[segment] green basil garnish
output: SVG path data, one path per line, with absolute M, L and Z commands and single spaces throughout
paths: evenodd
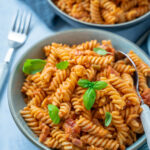
M 94 83 L 89 81 L 89 80 L 84 79 L 80 79 L 79 81 L 78 79 L 78 85 L 83 88 L 86 88 L 93 87 Z
M 49 115 L 54 124 L 59 124 L 60 120 L 60 118 L 58 114 L 59 112 L 59 110 L 57 106 L 50 104 L 48 106 Z
M 107 85 L 107 83 L 103 81 L 98 81 L 92 82 L 88 80 L 84 79 L 80 79 L 78 82 L 78 85 L 84 88 L 88 88 L 86 92 L 84 93 L 83 98 L 84 105 L 87 110 L 90 110 L 92 107 L 95 101 L 96 95 L 96 91 L 94 90 L 99 90 L 104 89 Z
M 99 48 L 95 48 L 93 49 L 94 51 L 95 52 L 100 55 L 103 55 L 110 54 L 110 52 L 107 52 L 107 51 L 103 49 L 98 47 Z
M 96 93 L 94 89 L 92 88 L 88 88 L 86 92 L 84 93 L 83 98 L 84 105 L 87 110 L 90 110 L 92 107 L 95 101 L 96 97 Z
M 69 62 L 67 61 L 63 61 L 57 64 L 56 65 L 57 69 L 63 70 L 67 68 L 69 64 Z
M 110 112 L 106 112 L 105 115 L 105 125 L 107 128 L 110 124 L 112 120 L 112 116 Z
M 107 83 L 103 81 L 98 81 L 92 82 L 88 80 L 84 79 L 80 79 L 79 81 L 78 79 L 78 85 L 84 88 L 94 88 L 92 89 L 99 90 L 104 89 L 107 85 Z
M 38 72 L 41 72 L 43 69 L 46 63 L 46 61 L 41 59 L 27 59 L 24 63 L 23 68 L 23 72 L 27 74 L 34 74 Z
M 107 85 L 107 83 L 103 81 L 98 81 L 94 82 L 95 84 L 93 86 L 93 87 L 95 90 L 99 90 L 104 89 Z

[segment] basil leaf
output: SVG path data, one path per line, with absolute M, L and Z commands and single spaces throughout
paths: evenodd
M 112 120 L 112 116 L 110 112 L 106 112 L 105 115 L 105 125 L 107 128 L 110 124 Z
M 78 85 L 82 87 L 83 88 L 88 88 L 93 86 L 94 84 L 94 83 L 89 81 L 89 80 L 84 79 L 80 79 L 79 81 L 78 79 Z
M 105 88 L 106 86 L 107 88 L 107 83 L 103 81 L 95 81 L 97 82 L 93 82 L 95 83 L 93 87 L 95 90 L 100 90 Z
M 38 72 L 41 72 L 43 69 L 46 63 L 46 61 L 41 59 L 27 59 L 24 63 L 23 68 L 23 72 L 27 74 L 34 74 Z
M 54 124 L 58 124 L 60 122 L 60 118 L 58 114 L 59 112 L 59 110 L 57 106 L 50 104 L 48 106 L 49 115 Z
M 84 93 L 83 98 L 84 105 L 87 110 L 90 110 L 92 107 L 95 101 L 96 97 L 96 93 L 94 89 L 92 88 L 88 88 L 86 92 Z
M 69 62 L 67 61 L 63 61 L 57 64 L 56 65 L 57 69 L 63 70 L 67 68 L 69 64 Z
M 100 55 L 105 55 L 110 53 L 111 52 L 107 52 L 107 51 L 103 49 L 98 47 L 99 48 L 95 48 L 93 49 L 94 51 L 95 52 Z

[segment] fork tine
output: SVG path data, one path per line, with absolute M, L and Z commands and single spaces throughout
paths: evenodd
M 17 32 L 19 32 L 19 30 L 22 20 L 22 13 L 18 13 L 18 17 L 17 18 L 15 27 L 14 31 Z
M 14 31 L 15 29 L 16 22 L 19 14 L 19 10 L 18 9 L 16 15 L 13 19 L 13 21 L 11 30 Z
M 26 14 L 27 13 L 23 12 L 22 19 L 21 18 L 21 23 L 19 31 L 21 33 L 23 33 L 23 31 L 25 24 Z
M 31 14 L 29 13 L 26 17 L 25 25 L 24 29 L 24 33 L 27 34 L 28 33 L 29 25 L 30 27 L 31 18 Z

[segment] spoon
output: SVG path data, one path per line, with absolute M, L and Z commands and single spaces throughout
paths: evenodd
M 135 64 L 131 58 L 125 53 L 121 51 L 117 51 L 118 53 L 128 58 L 128 59 L 131 63 L 135 69 L 135 80 L 136 90 L 138 95 L 141 100 L 141 106 L 143 110 L 140 116 L 142 123 L 145 133 L 147 139 L 147 143 L 150 150 L 150 110 L 148 105 L 144 104 L 144 102 L 140 94 L 139 89 L 139 81 L 137 69 Z

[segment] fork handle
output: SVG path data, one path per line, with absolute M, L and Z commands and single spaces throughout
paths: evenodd
M 141 119 L 145 133 L 147 139 L 147 143 L 150 150 L 150 111 L 149 107 L 145 104 L 143 104 L 140 106 L 144 109 L 143 110 L 140 117 L 141 117 Z
M 8 73 L 9 69 L 9 64 L 11 61 L 13 55 L 14 49 L 15 48 L 9 48 L 9 49 L 5 57 L 4 62 L 0 63 L 0 94 L 2 91 L 3 85 L 6 80 L 6 77 Z
M 6 80 L 6 77 L 8 73 L 9 67 L 9 63 L 5 62 L 1 63 L 0 64 L 0 92 L 2 92 L 3 85 Z

